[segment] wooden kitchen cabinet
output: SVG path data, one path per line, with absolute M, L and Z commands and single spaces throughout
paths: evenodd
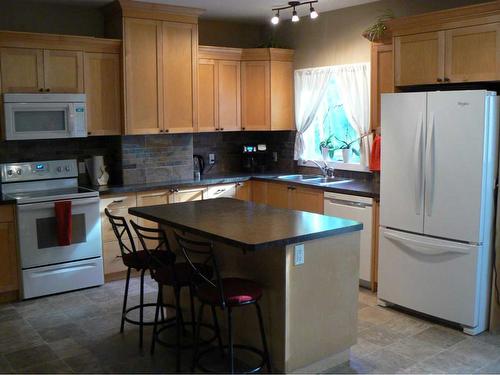
M 43 52 L 44 57 L 43 61 L 44 65 L 44 86 L 46 91 L 61 93 L 84 93 L 84 80 L 83 51 L 49 50 L 45 49 Z
M 162 42 L 162 23 L 156 20 L 129 18 L 125 18 L 123 26 L 124 30 L 124 67 L 125 89 L 125 126 L 126 134 L 154 134 L 163 132 L 163 74 L 162 61 L 163 57 L 161 52 Z
M 394 56 L 395 86 L 401 86 L 429 84 L 443 83 L 445 78 L 444 66 L 445 52 L 445 34 L 443 30 L 437 32 L 421 33 L 413 35 L 409 35 L 399 36 L 394 38 Z
M 236 184 L 232 183 L 233 184 L 227 184 L 207 186 L 207 187 L 203 192 L 203 200 L 207 199 L 228 198 L 234 198 L 236 194 Z
M 242 115 L 241 130 L 291 130 L 295 129 L 294 122 L 293 50 L 259 48 L 261 49 L 244 49 L 242 53 L 241 74 L 241 109 Z
M 240 63 L 239 61 L 228 61 L 222 60 L 217 62 L 218 76 L 217 94 L 218 114 L 218 126 L 220 131 L 235 131 L 241 129 L 241 91 L 240 84 L 241 80 Z
M 277 183 L 267 183 L 267 200 L 266 204 L 278 208 L 282 208 L 286 209 L 290 207 L 290 190 L 292 187 L 285 184 Z
M 144 192 L 137 193 L 137 206 L 139 207 L 165 204 L 169 204 L 169 199 L 171 192 L 170 190 L 156 190 L 152 191 Z M 140 226 L 152 228 L 157 228 L 158 226 L 157 224 L 151 221 L 141 218 L 137 218 L 137 222 Z
M 238 199 L 246 201 L 251 201 L 252 199 L 252 185 L 253 181 L 244 181 L 246 182 L 242 182 L 236 183 L 236 185 L 235 198 Z
M 373 131 L 380 127 L 381 101 L 381 94 L 394 92 L 393 50 L 392 44 L 372 44 L 371 49 L 371 80 L 370 111 L 370 126 Z
M 251 185 L 251 195 L 252 199 L 250 199 L 256 203 L 258 203 L 267 204 L 268 196 L 268 183 L 264 181 L 260 181 L 254 180 Z
M 176 203 L 203 200 L 203 196 L 206 189 L 204 188 L 190 188 L 186 189 L 177 189 L 173 190 L 171 194 L 169 195 L 169 199 L 168 203 Z
M 324 214 L 324 194 L 322 190 L 315 189 L 302 187 L 293 187 L 290 193 L 290 199 L 289 208 L 295 210 L 311 212 L 320 214 Z
M 0 263 L 0 302 L 4 302 L 16 300 L 18 297 L 19 284 L 18 277 L 18 268 L 19 268 L 17 251 L 16 228 L 14 212 L 15 212 L 15 206 L 11 205 L 0 206 L 0 256 L 2 260 Z
M 23 48 L 8 48 L 0 48 L 1 87 L 3 93 L 32 93 L 39 92 L 44 86 L 43 61 L 43 50 L 39 49 Z
M 500 79 L 500 23 L 494 23 L 485 25 L 466 27 L 449 30 L 445 31 L 445 44 L 446 48 L 445 57 L 445 77 L 451 82 L 465 82 L 496 81 Z
M 87 126 L 89 135 L 120 135 L 122 130 L 121 91 L 120 55 L 112 53 L 85 53 L 84 59 L 85 73 L 85 90 L 87 101 Z
M 197 24 L 191 24 L 176 22 L 164 22 L 162 24 L 162 45 L 161 49 L 163 54 L 162 62 L 163 74 L 163 128 L 165 132 L 174 133 L 180 133 L 193 132 L 193 128 L 196 127 L 197 117 L 197 65 L 198 31 Z
M 73 51 L 42 49 L 20 48 L 3 48 L 0 50 L 1 56 L 1 61 L 2 91 L 5 93 L 29 93 L 40 92 L 63 93 L 83 93 L 84 89 L 83 84 L 83 51 Z
M 122 216 L 126 218 L 127 222 L 136 218 L 128 213 L 128 208 L 137 206 L 136 195 L 135 193 L 126 193 L 124 194 L 120 194 L 106 195 L 100 199 L 101 228 L 102 232 L 102 241 L 105 242 L 115 241 L 116 237 L 113 231 L 110 223 L 104 212 L 107 207 L 111 214 L 118 216 Z
M 198 66 L 198 132 L 204 132 L 206 131 L 211 132 L 218 130 L 218 74 L 216 61 L 212 59 L 199 59 Z

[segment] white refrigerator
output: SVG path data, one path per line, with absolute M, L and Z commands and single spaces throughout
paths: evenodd
M 380 218 L 378 296 L 380 305 L 395 304 L 461 325 L 467 334 L 478 334 L 488 328 L 493 221 L 497 163 L 498 115 L 499 103 L 495 93 L 483 90 L 469 90 L 386 94 L 382 95 L 381 110 L 382 145 L 381 154 Z

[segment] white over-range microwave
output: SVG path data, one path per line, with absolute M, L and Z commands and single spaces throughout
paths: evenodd
M 86 94 L 4 94 L 4 139 L 9 140 L 46 139 L 87 137 L 86 112 Z

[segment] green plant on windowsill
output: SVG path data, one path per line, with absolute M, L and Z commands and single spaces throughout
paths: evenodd
M 325 139 L 326 140 L 321 141 L 319 145 L 319 149 L 323 156 L 324 158 L 325 154 L 324 150 L 329 150 L 327 152 L 329 157 L 333 159 L 335 151 L 339 149 L 339 147 L 334 145 L 333 140 L 333 138 L 337 138 L 332 134 Z

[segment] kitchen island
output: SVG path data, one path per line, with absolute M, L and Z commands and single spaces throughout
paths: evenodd
M 305 212 L 273 208 L 265 205 L 225 198 L 220 199 L 144 207 L 129 208 L 130 214 L 158 223 L 164 228 L 172 240 L 172 231 L 176 230 L 214 243 L 222 275 L 243 277 L 258 281 L 264 288 L 264 295 L 261 302 L 274 368 L 279 371 L 321 371 L 348 360 L 349 348 L 356 343 L 357 331 L 358 280 L 359 266 L 359 235 L 362 225 L 354 221 Z M 254 310 L 242 308 L 234 318 L 236 341 L 261 347 Z M 176 251 L 177 245 L 170 240 L 171 247 Z

